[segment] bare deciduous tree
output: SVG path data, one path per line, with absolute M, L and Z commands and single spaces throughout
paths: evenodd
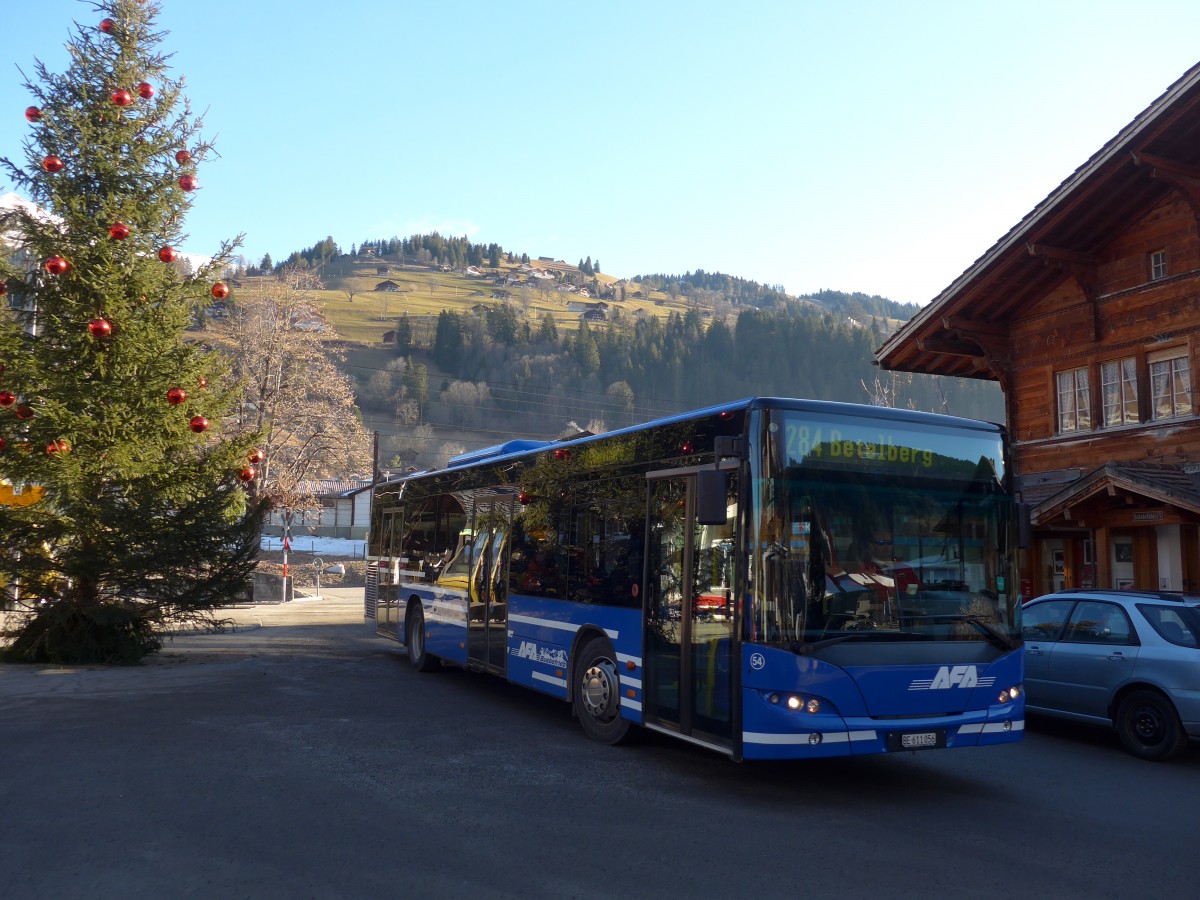
M 441 400 L 446 406 L 450 421 L 460 427 L 475 427 L 482 421 L 484 407 L 491 397 L 490 390 L 485 382 L 454 381 L 441 393 Z
M 298 508 L 308 500 L 302 487 L 307 481 L 369 472 L 371 463 L 370 439 L 361 422 L 350 381 L 337 367 L 337 358 L 325 344 L 333 336 L 321 317 L 315 294 L 322 284 L 313 272 L 289 268 L 276 277 L 262 279 L 255 289 L 239 293 L 235 307 L 219 332 L 223 345 L 231 354 L 233 368 L 244 384 L 244 397 L 235 429 L 261 433 L 264 458 L 260 465 L 256 489 L 283 508 Z

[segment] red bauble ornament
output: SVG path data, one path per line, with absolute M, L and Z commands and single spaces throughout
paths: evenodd
M 265 454 L 263 450 L 259 448 L 254 448 L 247 455 L 248 462 L 256 465 L 262 462 L 265 458 Z
M 6 440 L 2 437 L 0 437 L 0 452 L 4 451 L 7 446 Z
M 137 85 L 137 92 L 142 99 L 150 99 L 154 96 L 155 90 L 153 86 L 149 83 L 144 81 Z
M 10 407 L 16 402 L 16 396 L 13 392 L 7 391 L 0 391 L 0 407 Z
M 197 380 L 199 388 L 202 390 L 206 389 L 208 384 L 207 380 L 205 376 L 200 375 Z
M 253 480 L 257 474 L 256 469 L 252 466 L 246 466 L 239 470 L 238 476 L 241 481 L 245 483 Z
M 64 439 L 56 439 L 47 445 L 46 452 L 47 456 L 52 456 L 58 453 L 65 453 L 69 452 L 70 448 L 69 442 Z
M 167 395 L 168 402 L 174 406 L 179 405 L 185 401 L 187 397 L 187 392 L 183 389 L 178 387 L 174 387 L 168 390 Z
M 178 180 L 179 186 L 185 191 L 194 191 L 198 184 L 197 178 L 189 174 L 181 176 Z
M 192 159 L 192 155 L 187 149 L 178 150 L 175 155 L 176 162 L 181 165 L 188 163 Z
M 99 29 L 102 33 L 110 35 L 114 33 L 116 24 L 112 18 L 104 18 L 99 24 Z
M 40 108 L 36 106 L 28 106 L 25 111 L 25 117 L 30 123 L 35 123 L 41 120 L 42 116 L 42 112 Z
M 120 107 L 128 107 L 133 101 L 132 96 L 127 90 L 121 89 L 114 92 L 111 97 L 113 103 Z
M 124 240 L 129 236 L 130 231 L 127 225 L 122 222 L 115 222 L 110 226 L 109 233 L 111 238 L 115 240 Z
M 45 268 L 50 274 L 57 275 L 63 274 L 70 269 L 70 265 L 67 260 L 60 256 L 55 255 L 48 258 L 45 263 Z
M 110 336 L 112 331 L 112 324 L 102 317 L 98 317 L 91 320 L 88 326 L 89 333 L 95 338 L 106 338 Z
M 197 434 L 205 432 L 209 426 L 209 422 L 205 417 L 197 415 L 192 417 L 189 423 L 190 430 Z
M 26 420 L 32 418 L 34 414 L 32 408 L 25 406 L 20 406 L 15 410 L 15 414 L 18 419 Z
M 8 291 L 7 283 L 4 281 L 0 281 L 0 297 L 3 297 L 7 295 Z M 3 367 L 4 366 L 0 365 L 0 372 L 3 372 Z
M 46 155 L 42 162 L 42 168 L 48 173 L 53 174 L 62 170 L 64 166 L 63 160 L 55 155 Z
M 158 252 L 158 256 L 161 261 L 165 263 L 171 263 L 176 259 L 177 251 L 173 248 L 169 246 L 163 246 Z
M 211 289 L 211 294 L 215 299 L 220 300 L 227 298 L 230 294 L 230 288 L 223 282 L 216 282 Z

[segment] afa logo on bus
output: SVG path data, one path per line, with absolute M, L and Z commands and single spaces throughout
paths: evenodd
M 973 665 L 941 666 L 933 679 L 914 679 L 910 684 L 909 690 L 940 690 L 956 688 L 990 687 L 996 679 L 992 676 L 981 678 L 978 675 L 977 667 Z
M 542 646 L 532 641 L 521 641 L 520 646 L 511 650 L 512 655 L 561 668 L 567 666 L 567 653 L 565 649 Z

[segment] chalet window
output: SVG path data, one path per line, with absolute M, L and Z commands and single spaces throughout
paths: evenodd
M 1090 411 L 1090 393 L 1087 367 L 1056 373 L 1058 408 L 1058 424 L 1060 433 L 1066 433 L 1089 430 L 1091 426 Z
M 1168 273 L 1167 266 L 1167 256 L 1165 251 L 1155 251 L 1150 254 L 1150 272 L 1151 280 L 1158 280 L 1166 277 Z
M 1137 387 L 1137 375 L 1136 358 L 1130 357 L 1124 359 L 1103 363 L 1101 367 L 1103 406 L 1103 424 L 1107 427 L 1139 422 Z
M 1194 409 L 1190 367 L 1186 349 L 1178 347 L 1149 355 L 1148 360 L 1150 371 L 1152 414 L 1154 420 L 1174 418 L 1191 415 Z

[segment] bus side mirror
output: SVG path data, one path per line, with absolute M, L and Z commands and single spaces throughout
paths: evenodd
M 725 471 L 717 469 L 702 469 L 697 474 L 697 520 L 699 525 L 725 525 L 728 518 L 727 489 L 727 480 Z

